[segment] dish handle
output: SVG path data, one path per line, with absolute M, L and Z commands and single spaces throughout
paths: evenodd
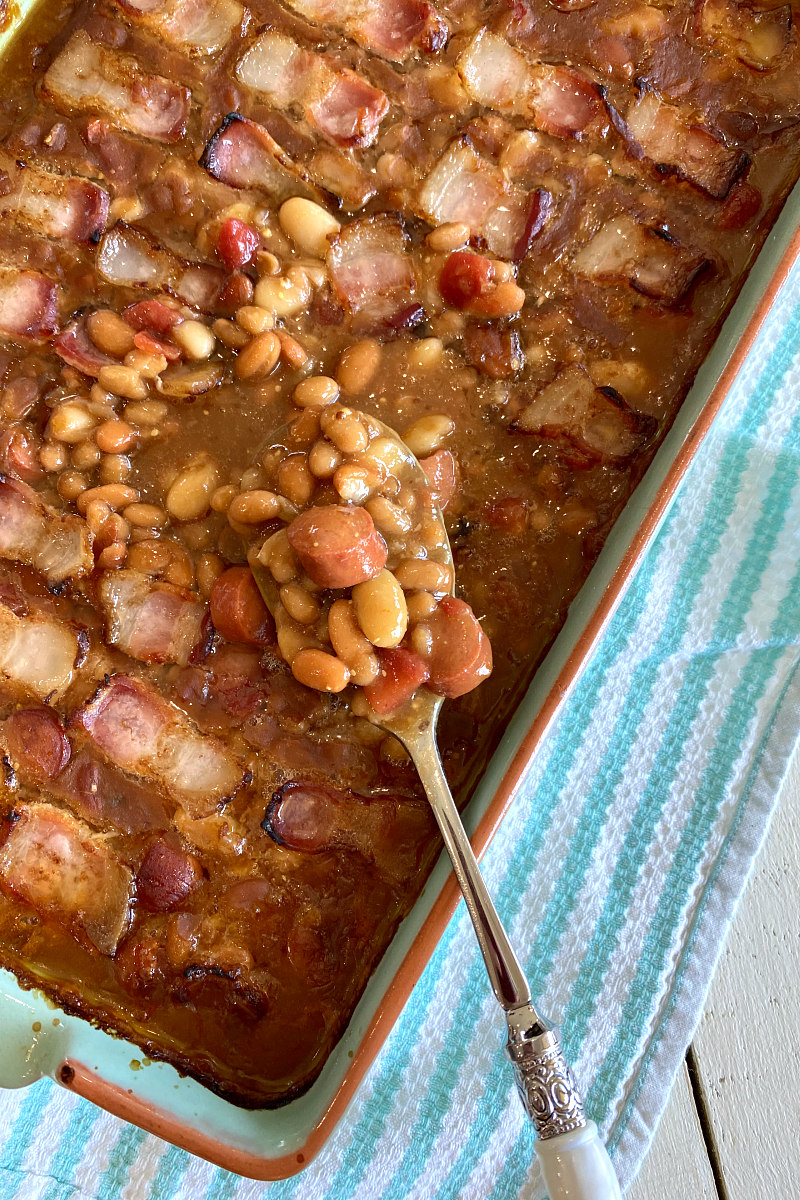
M 54 1014 L 48 1022 L 40 1020 L 41 1015 L 34 1003 L 29 1002 L 24 995 L 13 995 L 13 1002 L 4 1007 L 2 1037 L 0 1041 L 0 1088 L 16 1088 L 28 1086 L 45 1075 L 55 1076 L 66 1055 L 67 1030 Z

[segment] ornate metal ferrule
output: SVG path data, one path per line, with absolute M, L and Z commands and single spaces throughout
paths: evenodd
M 546 1139 L 581 1128 L 586 1124 L 583 1104 L 571 1069 L 563 1053 L 558 1031 L 544 1024 L 528 1004 L 507 1012 L 509 1035 L 506 1051 L 513 1064 L 515 1077 L 522 1102 L 534 1125 L 539 1138 Z

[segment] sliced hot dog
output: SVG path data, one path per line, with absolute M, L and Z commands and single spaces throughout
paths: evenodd
M 445 509 L 457 490 L 457 474 L 455 458 L 449 450 L 443 449 L 419 461 L 429 483 L 435 499 L 441 511 Z
M 374 712 L 380 715 L 385 715 L 395 711 L 411 699 L 416 691 L 429 677 L 429 668 L 424 659 L 415 652 L 401 646 L 389 649 L 381 649 L 377 651 L 380 662 L 380 671 L 375 681 L 364 686 L 364 693 Z
M 428 660 L 430 675 L 429 686 L 431 690 L 450 698 L 458 697 L 475 688 L 492 673 L 492 654 L 490 642 L 468 604 L 446 594 L 426 622 L 432 634 L 432 650 Z
M 275 637 L 275 627 L 271 615 L 264 602 L 249 568 L 244 566 L 234 566 L 224 571 L 215 581 L 210 594 L 210 607 L 212 622 L 219 633 L 229 641 L 258 646 L 265 646 L 272 643 Z
M 26 772 L 34 780 L 38 782 L 54 778 L 66 767 L 71 755 L 71 745 L 56 714 L 45 707 L 20 709 L 11 714 L 0 727 L 0 743 L 5 749 L 13 766 Z
M 136 877 L 137 898 L 142 906 L 149 911 L 168 911 L 180 904 L 202 879 L 202 870 L 196 856 L 170 844 L 166 838 L 161 837 L 150 845 L 143 859 Z
M 334 589 L 349 588 L 373 578 L 384 568 L 387 557 L 386 544 L 375 528 L 372 518 L 365 509 L 354 506 L 331 505 L 309 509 L 294 519 L 287 529 L 289 541 L 310 579 L 320 587 Z

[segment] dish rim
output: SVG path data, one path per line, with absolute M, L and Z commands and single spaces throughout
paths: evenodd
M 480 860 L 510 806 L 544 736 L 575 685 L 668 510 L 689 467 L 731 389 L 792 267 L 800 260 L 800 182 L 786 196 L 780 212 L 713 344 L 671 429 L 624 509 L 644 503 L 644 515 L 622 547 L 608 550 L 619 559 L 595 597 L 598 565 L 609 562 L 606 547 L 581 590 L 581 610 L 591 604 L 587 620 L 571 611 L 566 626 L 579 624 L 577 637 L 565 628 L 536 674 L 530 691 L 521 699 L 517 712 L 536 703 L 530 697 L 537 684 L 543 698 L 503 767 L 501 779 L 472 830 L 471 842 Z M 456 908 L 461 893 L 450 871 L 369 1019 L 332 1098 L 299 1147 L 283 1154 L 264 1156 L 239 1148 L 188 1124 L 186 1120 L 106 1078 L 100 1066 L 92 1067 L 52 1046 L 49 1065 L 26 1072 L 20 1068 L 18 1086 L 26 1086 L 45 1075 L 103 1109 L 225 1169 L 253 1179 L 275 1181 L 297 1174 L 317 1156 L 346 1110 L 432 956 Z M 696 390 L 708 387 L 703 372 L 732 333 L 732 351 L 716 378 L 709 376 L 710 391 L 684 430 L 679 416 Z M 44 0 L 23 1 L 19 21 L 0 35 L 0 58 L 31 12 Z M 773 252 L 780 255 L 762 291 L 754 277 Z M 668 462 L 649 500 L 643 492 L 659 461 Z M 3 983 L 4 972 L 0 972 L 0 1009 L 18 1000 Z M 102 1032 L 101 1036 L 141 1054 L 135 1044 Z M 505 740 L 486 765 L 484 779 L 504 752 Z M 747 309 L 741 332 L 730 330 Z M 64 1016 L 64 1021 L 86 1023 L 83 1017 Z M 22 998 L 32 996 L 13 981 Z M 395 937 L 380 961 L 391 953 Z M 607 541 L 614 539 L 621 517 Z M 229 1103 L 235 1114 L 244 1111 Z

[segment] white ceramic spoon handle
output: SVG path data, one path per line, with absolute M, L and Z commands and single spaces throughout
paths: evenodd
M 620 1200 L 621 1194 L 617 1178 L 595 1123 L 586 1118 L 581 1098 L 571 1069 L 562 1049 L 558 1032 L 544 1024 L 530 1005 L 521 1005 L 507 1013 L 509 1033 L 507 1052 L 513 1064 L 516 1082 L 524 1106 L 538 1134 L 535 1146 L 550 1200 Z

